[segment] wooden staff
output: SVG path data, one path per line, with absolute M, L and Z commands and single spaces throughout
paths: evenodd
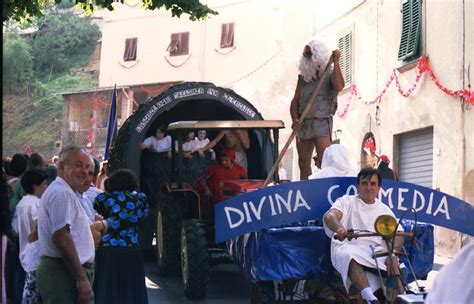
M 325 80 L 327 71 L 328 71 L 330 66 L 333 62 L 334 58 L 334 55 L 331 55 L 327 64 L 315 89 L 311 95 L 309 100 L 304 109 L 301 115 L 298 119 L 301 123 L 305 119 L 311 107 L 315 100 L 315 98 L 318 93 L 319 92 L 323 82 Z M 266 187 L 269 183 L 271 179 L 289 146 L 296 135 L 297 132 L 294 128 L 285 145 L 282 150 L 281 150 L 277 159 L 264 182 L 263 187 Z

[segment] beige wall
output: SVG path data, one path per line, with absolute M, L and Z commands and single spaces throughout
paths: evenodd
M 315 33 L 333 49 L 337 44 L 338 35 L 349 29 L 353 31 L 353 80 L 364 100 L 371 100 L 383 89 L 393 69 L 403 67 L 397 60 L 400 31 L 400 9 L 402 0 L 352 0 L 341 3 L 327 0 L 298 0 L 294 1 L 250 0 L 234 1 L 215 0 L 206 2 L 220 13 L 203 22 L 190 22 L 185 15 L 178 20 L 165 11 L 149 12 L 119 4 L 116 11 L 104 13 L 101 64 L 99 86 L 130 85 L 174 81 L 206 81 L 231 88 L 254 104 L 266 119 L 283 119 L 288 127 L 281 134 L 282 145 L 290 133 L 289 105 L 295 88 L 297 73 L 296 64 L 306 40 Z M 360 167 L 360 146 L 364 134 L 370 130 L 374 133 L 379 153 L 383 153 L 396 160 L 394 138 L 397 134 L 430 126 L 434 128 L 433 187 L 474 204 L 474 135 L 474 112 L 472 108 L 462 107 L 459 98 L 450 97 L 441 92 L 427 76 L 423 76 L 419 86 L 410 98 L 402 98 L 393 84 L 383 98 L 377 114 L 375 105 L 367 106 L 354 99 L 346 118 L 335 118 L 335 129 L 342 130 L 337 135 L 350 152 L 350 159 L 355 168 Z M 474 3 L 466 0 L 464 21 L 462 0 L 438 1 L 424 0 L 424 7 L 424 53 L 429 56 L 432 67 L 441 82 L 448 88 L 457 89 L 462 87 L 463 63 L 465 68 L 473 61 L 474 40 L 473 33 Z M 173 67 L 164 60 L 171 33 L 190 31 L 190 56 L 168 57 L 169 62 L 180 67 Z M 453 254 L 460 246 L 459 233 L 440 231 L 437 235 L 438 253 Z M 219 49 L 221 23 L 235 22 L 234 50 L 225 55 L 230 49 Z M 132 37 L 138 37 L 137 62 L 123 62 L 124 40 Z M 401 84 L 405 89 L 415 81 L 415 68 L 398 73 Z M 299 174 L 296 163 L 296 151 L 292 151 L 293 165 L 291 171 L 295 180 Z M 345 91 L 339 95 L 339 108 L 343 109 L 349 93 Z M 463 51 L 463 23 L 465 30 L 465 46 Z
M 474 137 L 471 132 L 474 124 L 472 107 L 463 107 L 459 98 L 449 96 L 440 91 L 426 74 L 411 98 L 403 98 L 398 92 L 394 84 L 390 87 L 379 105 L 378 117 L 375 105 L 368 106 L 359 102 L 353 103 L 346 118 L 335 119 L 335 128 L 342 130 L 341 143 L 347 146 L 351 152 L 351 160 L 355 163 L 360 159 L 359 152 L 362 139 L 366 132 L 371 131 L 375 134 L 378 153 L 386 154 L 392 159 L 396 159 L 394 143 L 394 135 L 430 126 L 434 126 L 433 187 L 474 204 L 474 194 L 472 188 L 474 184 Z M 397 59 L 400 31 L 400 13 L 401 1 L 367 1 L 349 13 L 321 29 L 318 34 L 335 39 L 340 31 L 348 27 L 353 27 L 354 59 L 354 71 L 353 78 L 364 100 L 373 100 L 384 87 L 394 67 L 398 68 L 403 66 Z M 424 54 L 428 55 L 431 66 L 441 83 L 451 89 L 461 89 L 463 82 L 463 57 L 466 71 L 469 63 L 473 62 L 474 56 L 472 52 L 474 45 L 472 13 L 473 13 L 473 2 L 465 2 L 465 48 L 463 52 L 463 34 L 462 1 L 424 1 Z M 452 255 L 460 248 L 460 233 L 437 228 L 436 235 L 437 253 Z M 415 82 L 415 67 L 398 73 L 402 88 L 407 89 Z M 339 96 L 339 108 L 343 107 L 349 93 L 345 92 Z

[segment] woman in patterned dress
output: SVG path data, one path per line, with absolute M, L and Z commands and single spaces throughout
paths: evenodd
M 138 225 L 148 214 L 148 205 L 145 193 L 137 193 L 138 187 L 138 180 L 134 173 L 127 169 L 119 169 L 110 175 L 105 182 L 105 192 L 97 196 L 94 203 L 94 209 L 106 219 L 108 226 L 108 230 L 102 237 L 96 254 L 95 267 L 94 290 L 96 304 L 105 303 L 148 303 L 143 259 L 139 248 L 138 231 Z

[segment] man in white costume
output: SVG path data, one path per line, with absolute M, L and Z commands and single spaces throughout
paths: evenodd
M 368 279 L 363 267 L 376 268 L 387 271 L 389 275 L 398 274 L 398 260 L 395 256 L 390 259 L 383 257 L 377 258 L 377 264 L 372 257 L 371 245 L 377 253 L 387 251 L 386 246 L 381 237 L 364 237 L 350 240 L 345 239 L 349 229 L 358 229 L 374 231 L 374 222 L 380 215 L 387 214 L 395 217 L 391 209 L 377 198 L 383 180 L 374 168 L 363 168 L 357 176 L 357 184 L 358 194 L 353 196 L 346 195 L 338 199 L 324 216 L 324 225 L 332 231 L 337 238 L 331 240 L 331 261 L 336 270 L 341 274 L 346 290 L 353 284 L 367 303 L 379 303 L 369 285 Z M 395 251 L 400 251 L 403 244 L 403 238 L 397 236 L 394 243 Z

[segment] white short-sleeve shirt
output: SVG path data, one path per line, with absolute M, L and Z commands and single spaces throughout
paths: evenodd
M 210 143 L 210 140 L 208 138 L 204 138 L 206 139 L 200 140 L 198 139 L 196 142 L 196 149 L 201 149 L 205 147 L 206 145 Z
M 16 208 L 14 216 L 15 220 L 14 224 L 14 228 L 17 232 L 19 236 L 20 251 L 19 255 L 21 263 L 25 271 L 31 271 L 36 269 L 37 263 L 33 260 L 37 260 L 37 258 L 29 254 L 25 254 L 28 245 L 27 236 L 30 234 L 34 227 L 34 222 L 37 218 L 37 209 L 39 205 L 40 200 L 36 195 L 27 194 L 21 199 Z M 35 269 L 30 269 L 33 267 Z
M 163 138 L 159 140 L 154 136 L 149 137 L 145 139 L 143 143 L 146 147 L 154 152 L 164 152 L 168 151 L 171 147 L 171 136 L 168 135 Z
M 76 194 L 79 199 L 81 203 L 81 205 L 86 213 L 87 216 L 89 220 L 89 224 L 91 224 L 94 222 L 95 218 L 95 211 L 93 207 L 93 202 L 91 201 L 90 200 L 86 192 L 82 193 L 76 192 Z
M 73 241 L 81 264 L 88 262 L 93 262 L 95 255 L 95 251 L 93 238 L 89 224 L 89 220 L 77 196 L 71 187 L 67 184 L 65 180 L 58 176 L 48 187 L 42 196 L 38 211 L 38 228 L 40 251 L 41 256 L 60 258 L 61 256 L 59 251 L 53 243 L 53 233 L 67 225 L 70 225 L 70 233 Z

